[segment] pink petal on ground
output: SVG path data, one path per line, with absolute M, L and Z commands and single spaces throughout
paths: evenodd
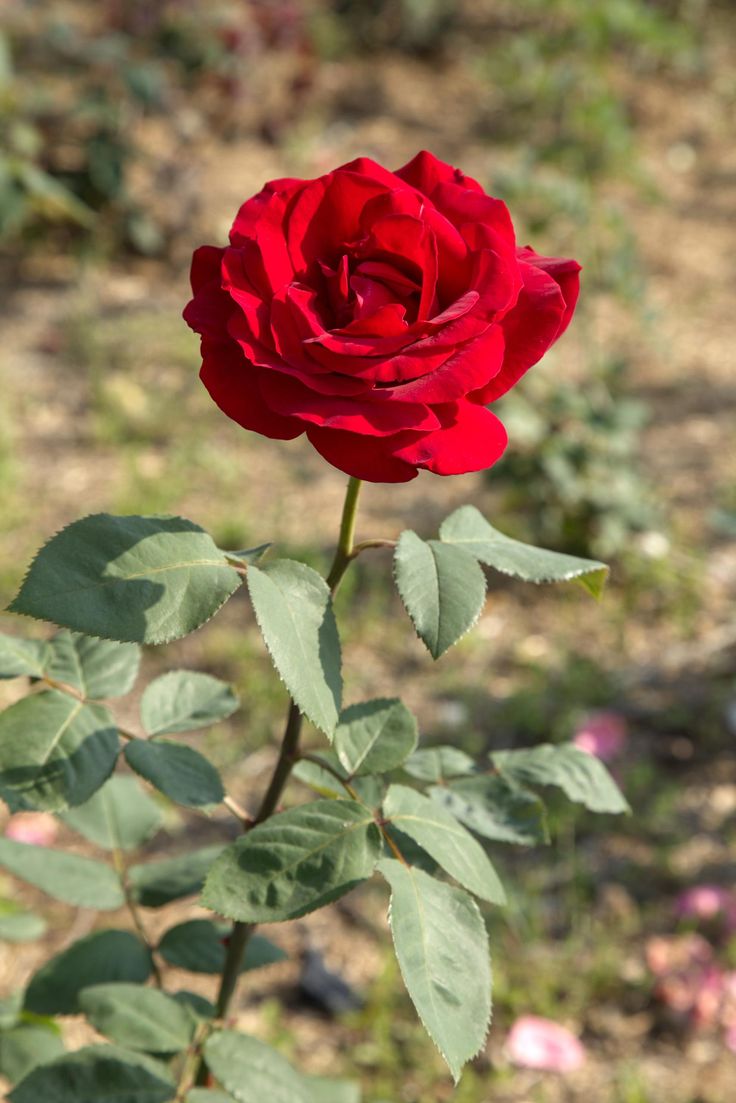
M 54 816 L 49 813 L 37 812 L 14 814 L 8 822 L 4 832 L 5 836 L 19 842 L 40 846 L 49 846 L 54 840 L 58 832 L 59 826 Z
M 605 762 L 615 759 L 622 753 L 628 738 L 627 723 L 620 714 L 612 711 L 600 711 L 589 714 L 578 727 L 573 737 L 573 743 L 580 749 L 597 757 Z
M 513 1063 L 521 1067 L 562 1073 L 576 1070 L 584 1063 L 586 1056 L 585 1049 L 577 1038 L 566 1028 L 550 1020 L 530 1015 L 520 1017 L 513 1025 L 508 1035 L 507 1044 L 508 1053 Z

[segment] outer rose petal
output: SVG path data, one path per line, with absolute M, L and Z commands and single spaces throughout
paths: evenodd
M 205 338 L 202 342 L 203 361 L 199 376 L 216 404 L 232 419 L 245 428 L 259 433 L 273 439 L 294 439 L 304 431 L 304 424 L 293 418 L 285 417 L 274 412 L 266 405 L 261 394 L 260 381 L 262 371 L 246 361 L 237 345 L 228 345 Z
M 318 452 L 333 466 L 351 476 L 368 481 L 394 483 L 409 481 L 417 476 L 418 470 L 411 464 L 396 458 L 386 449 L 396 439 L 403 440 L 414 434 L 402 433 L 396 438 L 386 438 L 364 437 L 357 434 L 328 428 L 308 427 L 307 437 Z
M 555 279 L 541 268 L 527 263 L 521 263 L 520 268 L 524 283 L 516 305 L 502 320 L 507 349 L 502 370 L 482 393 L 473 397 L 486 403 L 494 401 L 508 391 L 532 365 L 539 361 L 564 328 L 565 319 L 570 313 L 560 286 Z
M 546 257 L 538 254 L 528 245 L 519 250 L 519 257 L 548 273 L 558 283 L 565 302 L 565 311 L 555 340 L 563 334 L 570 322 L 579 296 L 580 284 L 579 274 L 581 270 L 580 264 L 573 259 L 565 258 Z
M 423 150 L 394 173 L 426 196 L 431 197 L 436 187 L 442 183 L 452 183 L 476 192 L 483 192 L 481 185 L 474 179 L 466 175 L 460 170 L 438 159 L 430 152 Z
M 421 437 L 416 441 L 396 450 L 393 454 L 398 458 L 439 475 L 461 474 L 485 469 L 493 465 L 503 454 L 508 440 L 505 428 L 498 418 L 485 408 L 464 401 L 447 407 L 434 407 L 437 413 L 446 413 L 448 421 L 447 427 Z

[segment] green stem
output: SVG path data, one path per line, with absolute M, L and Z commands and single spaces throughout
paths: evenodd
M 277 762 L 257 814 L 251 823 L 244 825 L 244 832 L 270 817 L 276 809 L 292 769 L 298 758 L 298 746 L 302 722 L 302 717 L 295 703 L 290 701 L 284 734 Z M 343 509 L 338 541 L 327 581 L 330 591 L 334 595 L 353 557 L 355 528 L 361 481 L 351 477 L 348 484 Z M 247 945 L 256 925 L 236 922 L 233 926 L 229 939 L 216 1005 L 216 1016 L 221 1019 L 226 1015 L 236 987 Z M 199 1070 L 197 1082 L 202 1083 L 207 1073 L 203 1063 Z

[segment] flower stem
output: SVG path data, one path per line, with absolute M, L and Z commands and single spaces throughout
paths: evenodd
M 272 776 L 255 818 L 243 826 L 246 832 L 271 816 L 276 809 L 292 769 L 298 758 L 298 746 L 302 722 L 302 717 L 293 699 L 290 703 L 280 751 Z M 326 581 L 333 596 L 352 558 L 358 501 L 362 481 L 351 477 L 348 484 L 344 503 L 338 540 L 332 564 Z M 228 942 L 216 1005 L 216 1018 L 222 1018 L 226 1015 L 236 987 L 247 945 L 256 925 L 236 921 L 233 926 Z M 200 1068 L 200 1078 L 204 1070 L 203 1064 Z

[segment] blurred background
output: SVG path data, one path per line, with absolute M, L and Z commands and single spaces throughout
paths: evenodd
M 8 603 L 37 545 L 61 526 L 87 512 L 180 512 L 208 528 L 223 547 L 243 547 L 268 540 L 322 568 L 335 533 L 345 481 L 300 440 L 283 445 L 245 433 L 219 413 L 198 381 L 198 342 L 181 320 L 193 247 L 223 242 L 239 204 L 272 177 L 317 175 L 360 154 L 397 168 L 422 147 L 462 168 L 510 205 L 521 243 L 584 263 L 583 295 L 575 322 L 565 338 L 499 407 L 512 441 L 505 459 L 487 474 L 364 488 L 359 534 L 391 537 L 408 525 L 429 536 L 452 507 L 471 501 L 508 534 L 611 562 L 613 582 L 599 607 L 574 588 L 538 589 L 494 582 L 480 628 L 433 668 L 400 612 L 383 552 L 363 559 L 340 597 L 349 699 L 399 693 L 420 717 L 424 743 L 454 743 L 470 753 L 574 737 L 609 760 L 635 812 L 625 823 L 552 810 L 552 845 L 532 854 L 493 850 L 513 899 L 508 913 L 490 916 L 495 959 L 495 1020 L 489 1043 L 454 1095 L 441 1063 L 412 1015 L 385 940 L 383 896 L 364 896 L 304 923 L 310 940 L 362 998 L 363 1007 L 326 1023 L 331 1008 L 307 1006 L 294 967 L 277 967 L 252 982 L 244 1022 L 316 1072 L 360 1074 L 371 1099 L 512 1103 L 727 1103 L 736 1081 L 736 625 L 736 481 L 733 289 L 736 278 L 736 5 L 730 0 L 50 0 L 0 2 L 0 603 Z M 263 781 L 284 697 L 248 615 L 237 599 L 204 631 L 148 656 L 148 672 L 188 664 L 233 679 L 244 698 L 244 711 L 208 735 L 206 748 L 245 800 Z M 569 1026 L 586 1047 L 585 1065 L 565 1076 L 528 1069 L 508 1045 L 509 1027 L 526 1012 Z M 11 987 L 68 938 L 60 905 L 44 946 L 0 946 L 0 971 Z M 182 818 L 170 824 L 170 840 L 205 829 Z M 0 705 L 13 700 L 13 685 L 1 683 Z M 0 628 L 19 632 L 21 624 L 3 616 Z M 0 878 L 0 900 L 18 890 Z

